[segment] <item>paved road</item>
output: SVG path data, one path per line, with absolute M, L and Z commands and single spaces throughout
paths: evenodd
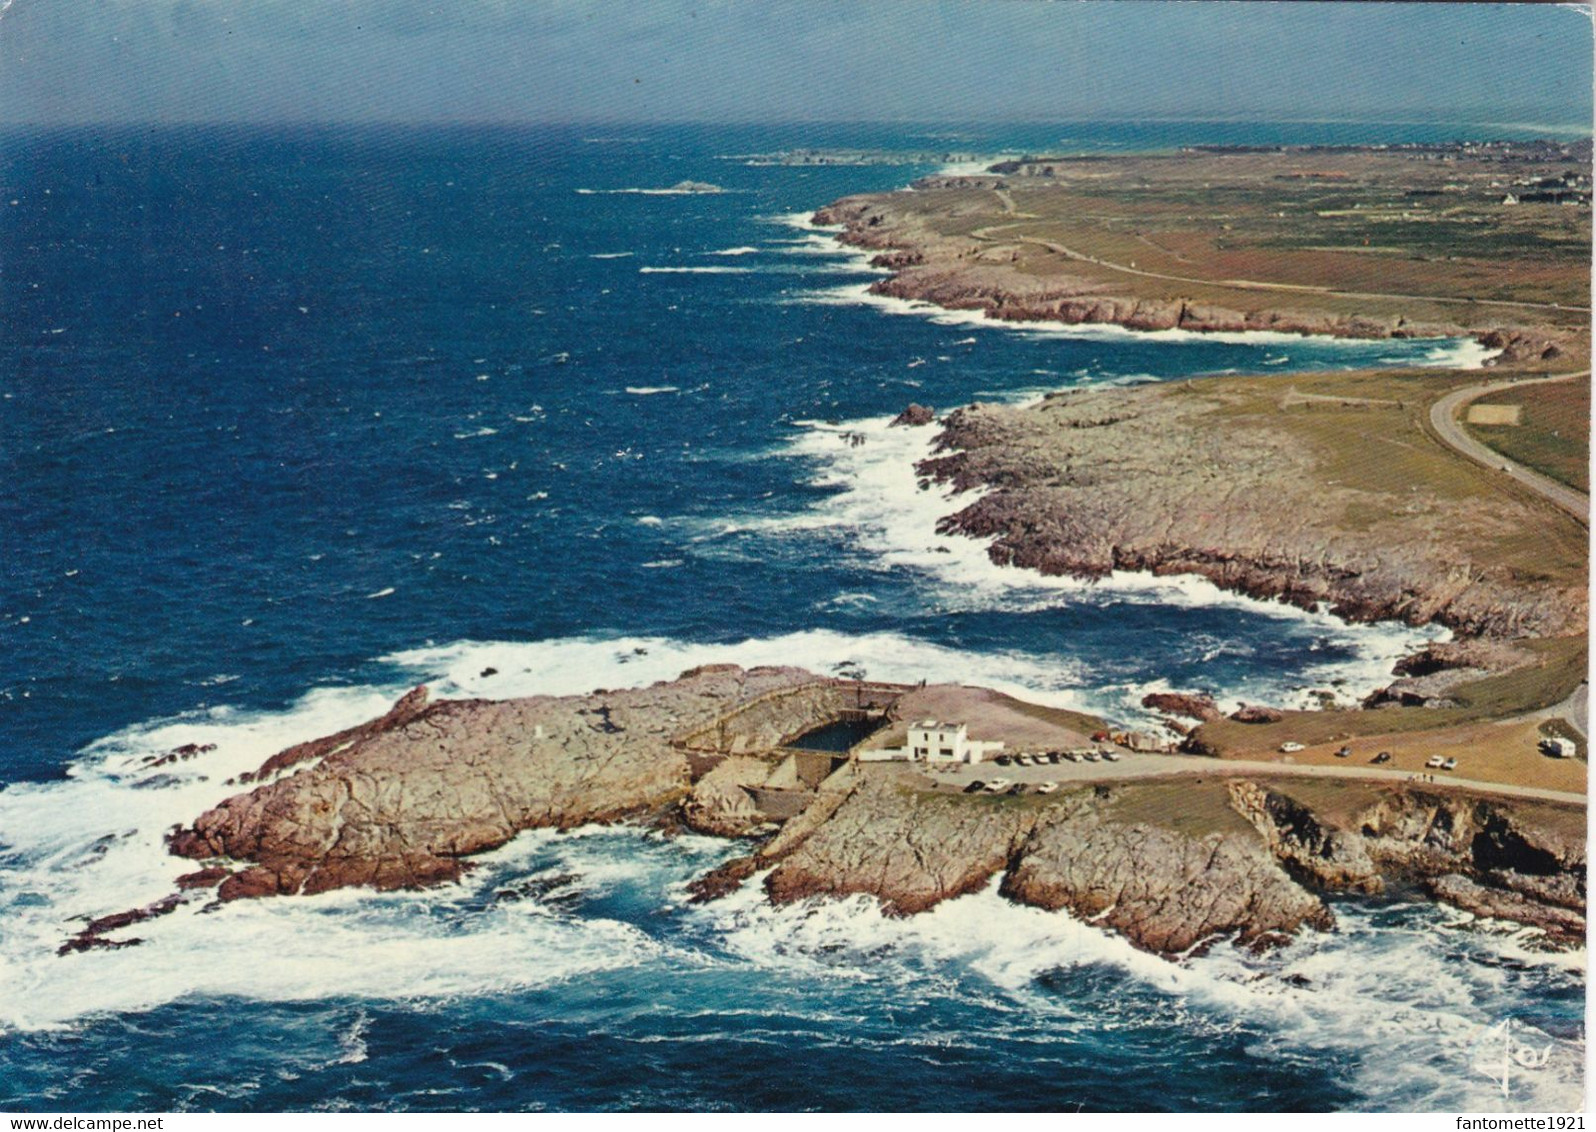
M 1583 681 L 1564 701 L 1535 713 L 1527 718 L 1538 720 L 1560 718 L 1573 726 L 1582 737 L 1589 737 L 1588 714 L 1590 694 L 1589 683 Z M 1503 721 L 1507 723 L 1518 722 L 1517 718 Z
M 1571 380 L 1590 375 L 1588 371 L 1533 379 L 1505 380 L 1466 387 L 1449 393 L 1434 404 L 1430 412 L 1430 421 L 1442 441 L 1471 460 L 1491 468 L 1500 470 L 1571 514 L 1589 527 L 1589 496 L 1515 462 L 1467 435 L 1458 420 L 1458 411 L 1465 404 L 1489 393 L 1524 385 Z
M 1000 777 L 1016 782 L 1037 783 L 1051 779 L 1061 784 L 1186 776 L 1288 776 L 1359 780 L 1392 783 L 1411 783 L 1418 777 L 1413 771 L 1354 765 L 1301 765 L 1264 761 L 1220 759 L 1202 756 L 1180 755 L 1125 754 L 1118 763 L 1062 763 L 1055 765 L 1023 767 L 987 763 L 926 772 L 933 781 L 958 790 L 977 779 L 987 781 Z M 1468 779 L 1438 771 L 1433 773 L 1435 787 L 1448 786 L 1497 795 L 1586 805 L 1586 793 Z

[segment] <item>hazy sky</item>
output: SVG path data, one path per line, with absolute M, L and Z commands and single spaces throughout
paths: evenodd
M 1399 119 L 1435 113 L 1494 121 L 1590 121 L 1593 23 L 1588 8 L 1536 5 L 1158 2 L 986 0 L 282 0 L 0 0 L 0 120 L 16 122 L 127 120 L 508 120 L 513 121 L 1085 118 L 1145 115 Z

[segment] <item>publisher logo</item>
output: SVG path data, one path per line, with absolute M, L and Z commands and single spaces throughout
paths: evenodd
M 1513 1085 L 1544 1069 L 1553 1056 L 1556 1043 L 1545 1034 L 1515 1019 L 1508 1017 L 1486 1028 L 1476 1039 L 1471 1048 L 1471 1067 L 1473 1071 L 1495 1082 L 1505 1099 L 1511 1096 Z

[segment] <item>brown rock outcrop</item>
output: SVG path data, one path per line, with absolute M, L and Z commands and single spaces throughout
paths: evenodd
M 1386 877 L 1414 878 L 1462 907 L 1543 927 L 1553 941 L 1576 939 L 1585 910 L 1585 849 L 1579 827 L 1545 808 L 1403 788 L 1386 790 L 1353 812 L 1329 818 L 1293 796 L 1289 783 L 1210 785 L 1198 805 L 1211 817 L 1194 828 L 1183 804 L 1171 812 L 1167 784 L 1130 782 L 1079 788 L 1043 798 L 953 794 L 902 764 L 853 764 L 829 776 L 802 811 L 765 844 L 721 866 L 692 886 L 696 899 L 713 899 L 762 872 L 773 901 L 869 893 L 896 915 L 918 912 L 1001 879 L 1005 896 L 1043 908 L 1062 909 L 1121 934 L 1137 947 L 1174 957 L 1223 937 L 1264 946 L 1306 926 L 1329 928 L 1333 920 L 1315 890 L 1378 892 Z M 825 682 L 797 669 L 712 666 L 648 688 L 500 702 L 464 701 L 427 704 L 414 694 L 399 711 L 287 767 L 288 773 L 209 810 L 171 840 L 174 853 L 214 862 L 177 882 L 183 891 L 148 906 L 94 919 L 63 946 L 63 953 L 133 943 L 106 935 L 171 911 L 220 880 L 219 899 L 324 891 L 341 885 L 418 886 L 457 877 L 467 855 L 497 846 L 521 830 L 680 811 L 695 829 L 738 836 L 762 823 L 746 788 L 765 780 L 771 764 L 738 754 L 722 758 L 694 786 L 687 754 L 671 741 L 746 715 L 754 730 L 780 732 L 803 710 L 826 712 Z
M 1143 697 L 1141 704 L 1145 708 L 1206 722 L 1222 718 L 1222 714 L 1211 697 L 1205 695 L 1178 693 L 1151 693 Z
M 911 403 L 889 423 L 893 426 L 923 426 L 935 422 L 935 414 L 933 409 L 917 403 Z
M 779 854 L 779 863 L 765 883 L 771 898 L 784 902 L 818 894 L 838 896 L 861 892 L 877 896 L 888 910 L 904 915 L 924 910 L 945 899 L 980 889 L 1003 869 L 1015 845 L 1030 827 L 1031 815 L 1017 808 L 914 789 L 902 775 L 879 771 L 861 776 L 860 784 L 817 827 L 793 848 L 773 844 L 771 856 Z
M 172 852 L 195 859 L 226 858 L 254 865 L 221 883 L 220 898 L 323 891 L 344 886 L 415 887 L 457 877 L 464 857 L 501 845 L 522 830 L 542 826 L 567 827 L 644 813 L 679 799 L 689 787 L 689 762 L 669 741 L 682 724 L 769 692 L 815 679 L 798 669 L 702 670 L 650 688 L 558 698 L 536 697 L 511 701 L 449 701 L 425 706 L 412 694 L 383 719 L 314 746 L 319 762 L 221 803 L 171 839 Z M 268 773 L 285 765 L 281 755 L 262 768 Z
M 1293 883 L 1257 841 L 1233 834 L 1214 833 L 1200 838 L 1145 824 L 1123 825 L 1108 820 L 1091 808 L 1062 808 L 1039 823 L 1022 849 L 1018 863 L 1003 883 L 1006 896 L 1047 909 L 1067 908 L 1077 917 L 1118 931 L 1140 947 L 1166 955 L 1182 954 L 1221 935 L 1234 935 L 1239 943 L 1261 942 L 1306 925 L 1328 930 L 1335 921 L 1322 901 Z
M 1567 946 L 1578 946 L 1586 941 L 1586 918 L 1581 912 L 1533 900 L 1513 892 L 1481 884 L 1461 875 L 1449 874 L 1427 882 L 1426 887 L 1432 896 L 1480 916 L 1535 925 L 1543 930 L 1550 941 Z
M 1582 939 L 1586 904 L 1586 850 L 1577 823 L 1574 833 L 1560 833 L 1512 803 L 1404 788 L 1385 791 L 1377 801 L 1335 822 L 1327 820 L 1290 796 L 1290 785 L 1270 789 L 1248 781 L 1230 784 L 1231 805 L 1258 830 L 1270 850 L 1292 874 L 1324 890 L 1378 892 L 1388 876 L 1422 881 L 1431 894 L 1477 914 L 1509 919 L 1542 929 L 1554 944 Z
M 1310 810 L 1287 795 L 1249 782 L 1240 781 L 1228 785 L 1232 807 L 1257 829 L 1270 852 L 1295 875 L 1308 878 L 1321 888 L 1379 893 L 1385 886 L 1359 835 L 1327 826 Z
M 1229 716 L 1233 721 L 1250 724 L 1262 724 L 1279 722 L 1284 719 L 1284 713 L 1280 710 L 1269 706 L 1244 704 Z

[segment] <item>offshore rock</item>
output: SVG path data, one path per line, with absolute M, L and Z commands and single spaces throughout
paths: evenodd
M 911 403 L 889 423 L 893 426 L 923 426 L 935 422 L 935 414 L 933 409 L 916 403 Z
M 1142 698 L 1142 707 L 1203 722 L 1210 722 L 1222 718 L 1222 714 L 1213 699 L 1206 695 L 1175 693 L 1150 693 Z

